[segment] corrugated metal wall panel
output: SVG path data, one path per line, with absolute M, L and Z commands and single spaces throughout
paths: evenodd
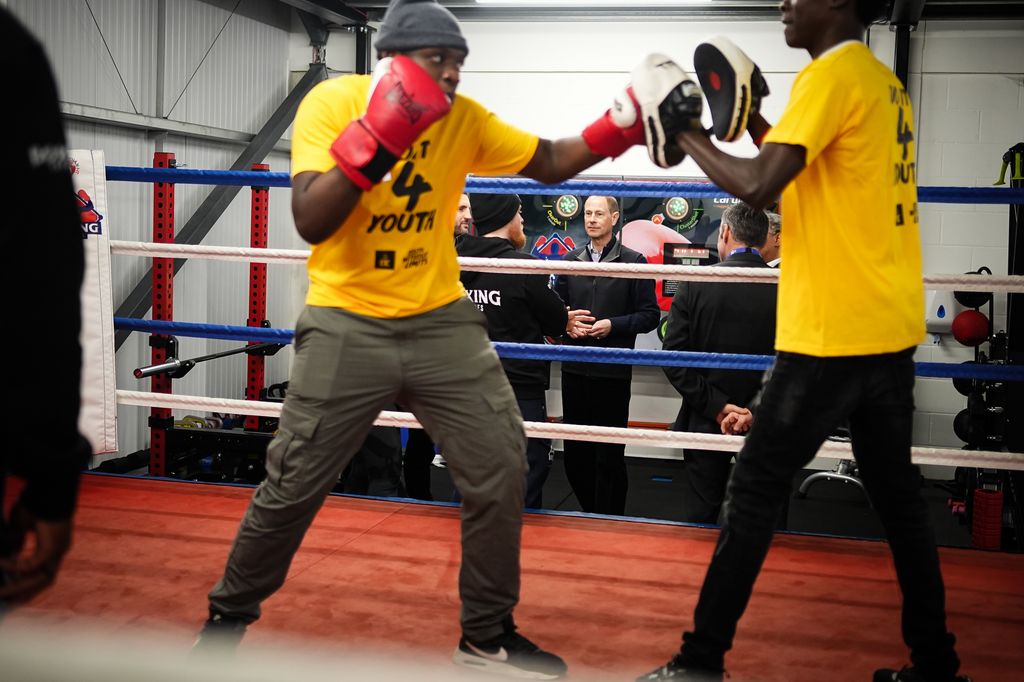
M 153 73 L 156 59 L 156 43 L 154 36 L 156 25 L 155 0 L 93 0 L 89 3 L 60 0 L 12 0 L 7 7 L 37 36 L 45 47 L 56 75 L 61 98 L 66 101 L 128 112 L 152 114 L 155 98 Z
M 166 114 L 171 119 L 256 133 L 287 94 L 288 32 L 213 5 L 189 2 L 169 4 L 167 22 L 167 72 L 165 92 Z
M 100 2 L 90 2 L 98 29 L 108 51 L 109 68 L 115 69 L 116 82 L 113 87 L 121 86 L 122 96 L 128 100 L 129 111 L 151 115 L 155 115 L 155 79 L 153 75 L 156 69 L 157 47 L 156 33 L 157 29 L 156 3 L 152 1 L 140 2 L 133 0 L 104 0 Z

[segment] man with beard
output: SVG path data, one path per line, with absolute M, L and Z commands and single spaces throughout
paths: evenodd
M 447 466 L 443 457 L 437 450 L 437 446 L 424 429 L 410 429 L 408 435 L 402 458 L 402 466 L 406 495 L 414 499 L 433 501 L 431 489 L 431 469 L 436 464 L 441 467 Z M 461 237 L 470 233 L 472 222 L 469 197 L 466 193 L 461 193 L 454 221 L 454 237 L 456 244 Z M 404 406 L 398 406 L 404 410 Z
M 563 302 L 548 286 L 549 276 L 545 274 L 529 275 L 464 271 L 460 277 L 468 296 L 486 316 L 488 333 L 492 341 L 539 344 L 544 342 L 544 336 L 560 336 L 566 331 L 569 315 Z M 516 195 L 472 194 L 470 204 L 477 236 L 466 234 L 456 243 L 459 256 L 534 259 L 531 255 L 518 251 L 526 244 L 520 198 Z M 511 385 L 524 421 L 545 421 L 547 417 L 545 393 L 549 385 L 549 362 L 536 360 L 501 359 L 502 365 Z M 526 508 L 541 508 L 543 486 L 549 473 L 551 457 L 550 439 L 529 438 L 527 446 L 528 471 L 525 501 Z
M 470 204 L 470 200 L 467 194 L 463 193 L 460 197 L 456 214 L 454 228 L 454 232 L 456 238 L 469 233 L 473 222 L 473 218 Z

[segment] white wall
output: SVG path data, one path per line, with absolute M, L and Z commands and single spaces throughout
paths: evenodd
M 8 0 L 7 5 L 40 38 L 53 63 L 63 101 L 255 133 L 287 93 L 291 76 L 305 71 L 312 55 L 303 26 L 283 3 L 248 1 L 232 16 L 228 0 L 94 0 L 88 5 L 57 0 Z M 809 58 L 786 47 L 777 21 L 670 21 L 466 22 L 463 26 L 471 47 L 460 89 L 513 123 L 547 137 L 573 135 L 605 109 L 645 52 L 662 51 L 689 68 L 694 47 L 705 35 L 722 34 L 732 37 L 759 63 L 773 91 L 762 107 L 770 121 L 780 115 L 796 73 Z M 916 106 L 920 183 L 926 185 L 985 186 L 994 181 L 1002 151 L 1024 138 L 1024 22 L 931 22 L 913 32 L 910 89 Z M 926 272 L 958 273 L 986 264 L 997 274 L 1006 273 L 1006 206 L 926 204 L 920 209 Z M 202 142 L 173 135 L 155 135 L 99 123 L 68 123 L 69 146 L 104 149 L 110 165 L 150 166 L 154 150 L 174 151 L 180 163 L 191 168 L 227 168 L 242 149 L 238 144 Z M 245 318 L 245 265 L 192 260 L 176 281 L 175 319 L 240 325 Z M 951 429 L 952 416 L 965 405 L 948 380 L 919 380 L 915 443 L 960 446 Z M 149 240 L 151 235 L 151 190 L 143 184 L 110 183 L 111 228 L 114 239 Z M 679 400 L 656 369 L 637 369 L 631 418 L 642 421 L 672 421 Z M 199 367 L 176 387 L 176 391 L 238 398 L 245 380 L 242 357 Z M 270 266 L 270 319 L 275 326 L 292 326 L 305 289 L 302 268 Z M 691 161 L 668 171 L 654 167 L 640 148 L 591 169 L 590 175 L 687 178 L 703 176 Z M 248 244 L 248 192 L 244 189 L 207 238 L 210 244 Z M 270 247 L 301 248 L 291 222 L 287 189 L 271 190 Z M 145 411 L 121 407 L 119 432 L 123 453 L 146 446 Z M 353 71 L 355 36 L 339 30 L 329 37 L 326 59 L 333 74 Z M 121 387 L 137 387 L 130 370 L 149 361 L 142 335 L 134 335 L 118 354 L 118 382 Z M 143 259 L 114 259 L 115 307 L 149 266 Z M 940 345 L 922 344 L 918 359 L 957 363 L 973 354 L 946 337 Z M 179 229 L 209 192 L 209 188 L 179 185 L 176 212 Z M 892 63 L 893 35 L 878 26 L 870 34 L 872 48 L 885 63 Z M 182 352 L 185 357 L 232 347 L 231 343 L 185 339 Z M 290 352 L 284 351 L 268 363 L 268 383 L 285 379 Z M 287 171 L 288 157 L 276 152 L 268 159 L 275 171 Z M 753 155 L 751 143 L 729 145 L 735 155 Z M 997 297 L 997 327 L 1004 322 L 1005 297 Z M 553 395 L 552 413 L 560 406 Z
M 796 74 L 810 60 L 806 54 L 786 47 L 778 22 L 720 22 L 671 19 L 663 21 L 514 23 L 469 22 L 462 24 L 471 48 L 460 91 L 479 100 L 507 120 L 548 138 L 576 134 L 609 104 L 611 97 L 628 81 L 631 67 L 650 51 L 664 52 L 686 68 L 692 68 L 692 50 L 704 36 L 726 34 L 747 51 L 763 70 L 772 92 L 762 107 L 768 120 L 778 119 Z M 1024 138 L 1024 22 L 931 22 L 923 22 L 912 35 L 910 89 L 916 108 L 920 185 L 987 186 L 995 180 L 1002 152 Z M 961 273 L 987 264 L 995 274 L 1006 274 L 1007 206 L 924 204 L 920 213 L 925 272 L 930 273 Z M 918 381 L 914 442 L 921 445 L 961 447 L 952 430 L 953 416 L 966 405 L 949 380 L 923 378 Z M 656 370 L 640 369 L 634 382 L 631 419 L 639 421 L 672 421 L 679 399 Z M 614 161 L 604 161 L 586 174 L 686 179 L 704 176 L 691 160 L 667 171 L 651 165 L 644 150 L 636 148 Z M 972 358 L 974 353 L 945 334 L 936 345 L 931 338 L 917 350 L 919 361 L 956 362 Z M 893 64 L 894 34 L 879 25 L 870 32 L 871 48 L 884 63 Z M 736 155 L 751 156 L 755 150 L 749 141 L 723 146 Z M 1005 296 L 996 297 L 996 330 L 1005 324 Z M 549 397 L 553 414 L 561 407 L 556 392 Z M 633 454 L 651 454 L 648 450 L 630 449 Z
M 611 22 L 491 23 L 469 22 L 462 24 L 471 48 L 459 91 L 481 101 L 498 115 L 523 128 L 547 138 L 575 135 L 609 106 L 613 97 L 629 82 L 631 69 L 649 52 L 662 52 L 692 70 L 692 47 L 709 35 L 726 34 L 750 49 L 751 57 L 758 61 L 776 96 L 766 99 L 764 109 L 766 117 L 780 114 L 795 73 L 810 60 L 807 56 L 786 48 L 776 22 L 701 22 L 675 20 L 663 22 Z M 704 177 L 699 168 L 690 159 L 674 169 L 662 169 L 653 165 L 642 148 L 634 148 L 615 161 L 607 160 L 587 171 L 587 175 L 627 175 L 637 177 Z M 734 153 L 749 156 L 756 150 L 748 140 L 731 146 Z

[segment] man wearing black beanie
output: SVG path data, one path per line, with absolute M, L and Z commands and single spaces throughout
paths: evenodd
M 224 575 L 209 594 L 210 617 L 199 640 L 236 642 L 259 615 L 261 604 L 284 583 L 290 563 L 324 498 L 366 436 L 381 409 L 397 401 L 408 407 L 442 448 L 454 482 L 462 494 L 461 638 L 453 656 L 457 664 L 535 680 L 564 676 L 566 663 L 519 634 L 512 616 L 520 591 L 520 544 L 526 465 L 526 439 L 516 398 L 487 335 L 485 318 L 466 296 L 459 275 L 451 222 L 468 173 L 487 176 L 519 174 L 549 184 L 568 179 L 599 161 L 645 141 L 643 126 L 654 122 L 665 95 L 686 76 L 678 69 L 661 69 L 657 59 L 646 59 L 634 74 L 633 86 L 580 135 L 549 142 L 507 124 L 471 98 L 455 94 L 469 47 L 453 14 L 432 0 L 392 0 L 377 35 L 378 62 L 374 75 L 343 75 L 317 84 L 301 102 L 294 120 L 292 144 L 292 211 L 297 232 L 313 246 L 307 264 L 310 283 L 305 306 L 296 325 L 294 359 L 278 432 L 267 451 L 267 477 L 255 493 L 232 548 Z
M 523 275 L 495 272 L 478 272 L 463 270 L 461 279 L 469 298 L 485 314 L 489 338 L 493 341 L 541 344 L 545 336 L 560 337 L 565 331 L 569 319 L 565 304 L 549 286 L 548 274 Z M 470 204 L 477 236 L 465 235 L 455 245 L 459 256 L 536 260 L 532 255 L 518 251 L 526 244 L 520 198 L 514 194 L 471 194 Z M 549 386 L 549 362 L 502 358 L 501 362 L 511 385 L 524 420 L 544 422 L 547 418 L 545 392 Z M 529 469 L 527 474 L 525 504 L 526 508 L 541 508 L 543 487 L 550 469 L 550 439 L 529 438 L 526 452 Z

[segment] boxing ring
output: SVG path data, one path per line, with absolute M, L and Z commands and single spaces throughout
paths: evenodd
M 446 666 L 458 635 L 459 511 L 452 505 L 353 498 L 330 495 L 296 556 L 285 586 L 267 602 L 263 617 L 242 642 L 242 652 L 267 652 L 295 638 L 310 655 L 344 656 L 356 651 L 394 660 L 400 657 L 419 661 L 421 676 L 455 680 L 468 674 Z M 522 597 L 516 618 L 536 641 L 565 657 L 574 679 L 630 679 L 660 663 L 688 624 L 718 531 L 685 524 L 548 512 L 525 514 L 522 547 Z M 23 626 L 66 627 L 87 618 L 96 634 L 154 633 L 171 652 L 187 650 L 206 612 L 206 593 L 222 569 L 227 550 L 252 492 L 247 486 L 94 475 L 85 476 L 76 523 L 76 540 L 56 586 L 0 624 L 0 634 Z M 897 665 L 907 657 L 899 629 L 899 594 L 887 544 L 880 542 L 781 533 L 777 536 L 740 627 L 728 668 L 734 680 L 864 680 L 879 665 Z M 964 671 L 980 680 L 1010 680 L 1024 665 L 1024 555 L 941 548 L 950 627 L 957 635 Z M 496 343 L 501 357 L 745 369 L 766 369 L 770 357 Z M 463 269 L 742 281 L 773 281 L 776 271 L 672 265 L 631 266 L 579 263 L 460 259 Z M 742 437 L 529 422 L 528 435 L 554 439 L 581 439 L 659 447 L 737 451 Z M 150 407 L 160 429 L 175 409 L 244 414 L 253 419 L 277 417 L 280 403 L 256 400 L 248 389 L 246 400 L 172 394 L 166 370 L 153 377 L 152 392 L 117 389 L 118 404 Z M 259 283 L 259 264 L 304 262 L 309 252 L 258 248 L 175 245 L 172 233 L 160 243 L 110 242 L 111 254 L 155 258 L 166 273 L 175 257 L 249 261 Z M 291 330 L 262 327 L 258 308 L 245 327 L 174 321 L 154 310 L 153 320 L 114 319 L 117 330 L 147 332 L 164 339 L 174 335 L 280 345 L 291 342 Z M 550 188 L 526 181 L 472 179 L 466 191 L 661 195 L 722 196 L 711 184 L 575 181 Z M 108 181 L 289 186 L 284 173 L 107 167 Z M 918 463 L 1024 471 L 1024 453 L 915 447 L 912 458 Z M 1024 380 L 1024 366 L 917 363 L 917 375 L 1007 382 Z M 1024 277 L 925 276 L 926 289 L 1024 293 Z M 921 200 L 1024 204 L 1024 190 L 922 188 Z M 382 411 L 378 425 L 417 428 L 412 414 Z M 843 460 L 852 456 L 848 443 L 826 442 L 819 455 Z M 249 388 L 263 379 L 258 354 L 249 355 Z M 168 345 L 154 345 L 153 365 L 169 362 Z
M 463 257 L 458 260 L 463 269 L 496 272 L 595 275 L 646 279 L 672 277 L 695 281 L 774 282 L 779 272 L 744 268 L 547 261 L 515 261 Z M 564 360 L 659 366 L 721 367 L 764 371 L 771 363 L 770 356 L 590 348 L 523 344 L 495 343 L 501 357 L 558 361 Z M 729 196 L 713 185 L 704 183 L 589 181 L 570 181 L 550 186 L 526 180 L 497 178 L 468 178 L 466 191 L 598 194 L 709 197 Z M 689 433 L 669 433 L 655 429 L 617 429 L 531 422 L 526 424 L 528 435 L 554 439 L 576 439 L 677 448 L 688 447 L 736 452 L 743 440 L 739 437 Z M 182 257 L 251 262 L 254 267 L 267 263 L 302 264 L 308 256 L 308 251 L 175 244 L 171 238 L 163 243 L 111 242 L 111 253 L 167 260 Z M 291 343 L 292 330 L 260 327 L 256 318 L 250 317 L 248 326 L 208 325 L 157 319 L 156 311 L 151 321 L 115 318 L 118 330 L 145 331 L 161 336 L 178 335 L 276 344 Z M 249 185 L 257 187 L 291 186 L 288 174 L 251 171 L 207 171 L 165 168 L 158 169 L 107 167 L 108 180 Z M 281 406 L 269 403 L 117 390 L 119 403 L 164 409 L 189 408 L 273 417 L 279 415 Z M 972 466 L 1024 470 L 1024 454 L 977 449 L 969 452 L 947 448 L 914 448 L 914 461 L 919 464 L 955 465 L 969 462 Z M 1024 381 L 1024 366 L 918 362 L 917 376 L 1003 381 Z M 927 289 L 990 292 L 1024 292 L 1024 276 L 925 275 L 924 283 Z M 941 187 L 920 189 L 920 200 L 955 203 L 1024 203 L 1024 190 L 985 188 L 971 189 Z M 407 413 L 382 412 L 378 425 L 418 428 L 419 424 Z M 852 455 L 847 444 L 831 442 L 824 444 L 821 455 L 846 458 Z M 154 380 L 154 391 L 170 391 Z M 154 353 L 154 365 L 168 359 Z

